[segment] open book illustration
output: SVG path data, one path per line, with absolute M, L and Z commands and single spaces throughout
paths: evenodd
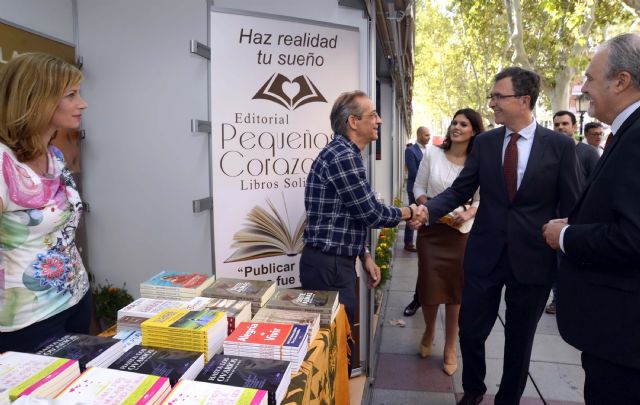
M 317 87 L 313 84 L 309 78 L 303 75 L 298 76 L 292 80 L 281 74 L 277 73 L 272 75 L 264 84 L 253 97 L 253 99 L 263 99 L 272 101 L 289 109 L 294 110 L 305 104 L 313 102 L 326 102 L 326 100 Z
M 246 216 L 245 226 L 234 234 L 231 247 L 238 249 L 224 261 L 227 263 L 282 255 L 295 256 L 303 250 L 303 233 L 306 221 L 306 215 L 301 216 L 293 233 L 291 234 L 288 211 L 283 197 L 286 219 L 280 214 L 270 199 L 265 200 L 271 212 L 260 206 L 254 206 Z

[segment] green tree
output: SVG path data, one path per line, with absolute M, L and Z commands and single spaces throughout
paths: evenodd
M 448 117 L 458 108 L 467 106 L 478 109 L 485 117 L 492 117 L 484 98 L 491 88 L 493 75 L 506 66 L 515 65 L 534 70 L 542 76 L 543 102 L 553 111 L 567 109 L 572 85 L 587 65 L 590 49 L 615 33 L 628 29 L 636 16 L 628 10 L 639 0 L 624 0 L 627 5 L 618 0 L 587 0 L 578 2 L 566 0 L 418 0 L 416 10 L 416 67 L 414 93 L 416 119 L 427 113 L 435 121 Z
M 529 0 L 502 0 L 506 11 L 510 61 L 514 64 L 538 72 L 542 79 L 542 91 L 548 98 L 552 112 L 568 108 L 572 84 L 577 75 L 587 66 L 590 48 L 604 40 L 607 28 L 613 25 L 624 24 L 629 25 L 634 18 L 618 0 L 592 0 L 581 2 L 558 0 L 533 1 Z

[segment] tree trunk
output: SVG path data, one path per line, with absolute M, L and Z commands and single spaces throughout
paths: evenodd
M 576 73 L 576 68 L 566 67 L 563 70 L 559 70 L 555 78 L 555 87 L 548 92 L 547 93 L 550 99 L 552 112 L 556 112 L 562 110 L 568 110 L 572 87 L 572 80 Z

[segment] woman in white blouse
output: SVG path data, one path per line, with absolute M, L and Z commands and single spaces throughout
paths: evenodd
M 418 277 L 418 291 L 426 326 L 420 345 L 420 354 L 423 358 L 430 355 L 435 335 L 435 324 L 439 304 L 446 304 L 445 323 L 445 340 L 443 360 L 443 371 L 450 376 L 457 370 L 457 360 L 456 347 L 458 331 L 458 318 L 462 294 L 463 280 L 463 259 L 468 234 L 479 203 L 479 191 L 474 197 L 467 205 L 460 207 L 430 226 L 423 226 L 418 230 L 417 243 L 419 272 Z M 435 146 L 428 148 L 418 170 L 413 191 L 418 204 L 423 204 L 449 187 L 460 173 L 472 146 L 474 136 L 484 131 L 481 115 L 474 110 L 466 108 L 456 112 L 447 132 L 445 139 L 440 147 Z

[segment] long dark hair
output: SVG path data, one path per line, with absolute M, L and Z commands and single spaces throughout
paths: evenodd
M 473 132 L 473 136 L 470 138 L 466 153 L 469 154 L 472 148 L 473 143 L 475 136 L 485 131 L 482 119 L 478 112 L 470 108 L 464 108 L 455 112 L 453 118 L 459 115 L 463 115 L 470 121 L 472 128 Z M 449 127 L 443 142 L 440 147 L 447 152 L 451 147 L 451 137 Z

